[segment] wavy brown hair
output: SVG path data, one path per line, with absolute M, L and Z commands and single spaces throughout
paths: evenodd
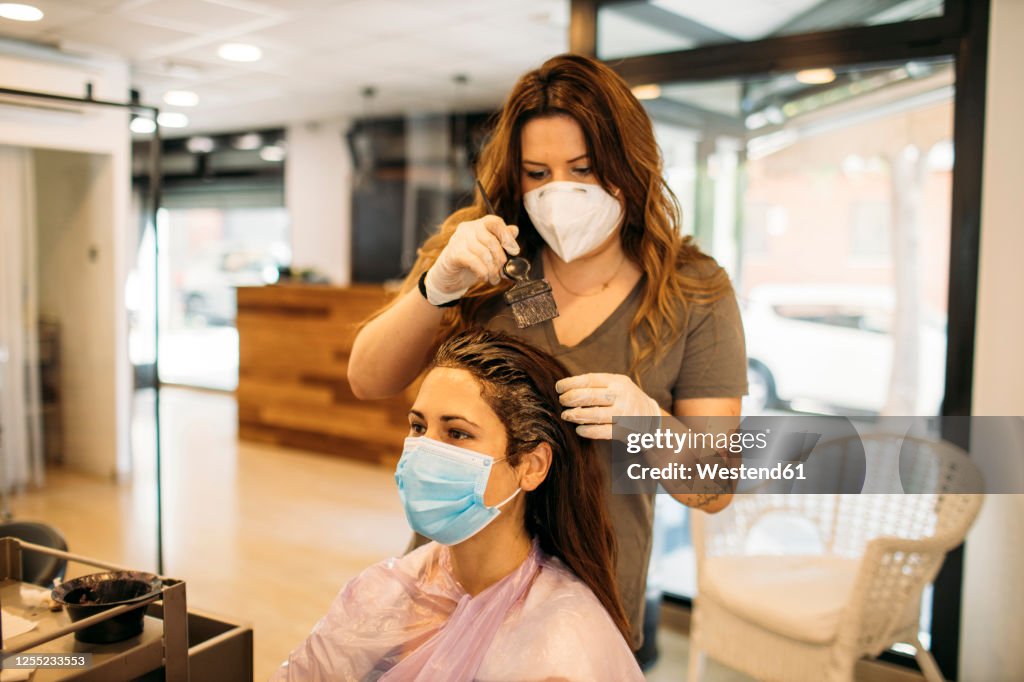
M 605 189 L 619 188 L 625 204 L 621 241 L 625 253 L 646 275 L 642 299 L 630 327 L 631 372 L 637 379 L 640 363 L 671 343 L 684 329 L 677 303 L 712 303 L 733 290 L 727 274 L 720 268 L 698 268 L 714 273 L 705 277 L 685 275 L 682 265 L 698 261 L 710 266 L 714 261 L 699 250 L 692 237 L 681 235 L 679 203 L 663 178 L 662 160 L 650 119 L 623 79 L 603 63 L 584 56 L 567 54 L 554 57 L 519 78 L 498 116 L 475 169 L 501 218 L 520 227 L 520 243 L 527 258 L 544 245 L 522 204 L 521 134 L 526 123 L 539 117 L 563 115 L 571 117 L 582 127 L 594 176 Z M 472 205 L 454 212 L 424 244 L 402 291 L 412 290 L 421 274 L 433 264 L 459 224 L 482 217 L 488 212 L 478 192 Z M 446 317 L 439 339 L 457 330 L 484 322 L 478 318 L 482 307 L 511 285 L 505 281 L 495 286 L 484 283 L 473 288 Z
M 547 478 L 535 489 L 525 494 L 525 522 L 528 533 L 537 539 L 544 552 L 561 560 L 589 587 L 609 614 L 627 642 L 631 642 L 630 626 L 622 605 L 615 578 L 617 547 L 605 500 L 607 484 L 603 471 L 590 443 L 576 434 L 573 425 L 560 418 L 561 409 L 555 383 L 569 374 L 565 367 L 549 355 L 504 333 L 479 329 L 470 329 L 454 335 L 441 344 L 430 366 L 467 370 L 479 382 L 482 397 L 504 425 L 508 443 L 506 454 L 510 466 L 517 467 L 523 455 L 545 442 L 553 452 Z

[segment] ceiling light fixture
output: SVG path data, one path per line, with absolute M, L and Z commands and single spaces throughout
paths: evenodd
M 44 13 L 38 8 L 32 5 L 16 3 L 0 3 L 0 18 L 10 19 L 10 20 L 26 22 L 35 22 L 40 20 L 44 17 Z
M 184 90 L 172 90 L 165 93 L 163 97 L 164 102 L 171 106 L 182 107 L 195 107 L 199 102 L 199 97 L 195 92 Z
M 254 62 L 259 61 L 262 57 L 262 49 L 254 45 L 243 43 L 227 43 L 220 46 L 217 51 L 218 56 L 228 61 L 239 62 Z
M 750 130 L 756 130 L 769 124 L 767 117 L 764 113 L 759 111 L 760 112 L 755 112 L 749 115 L 745 118 L 745 126 Z
M 132 118 L 130 125 L 130 130 L 135 133 L 140 134 L 150 134 L 154 132 L 156 128 L 156 124 L 153 119 L 144 117 L 137 116 Z
M 189 122 L 188 116 L 179 112 L 163 112 L 158 115 L 157 121 L 161 126 L 169 128 L 183 128 L 188 126 Z
M 836 78 L 836 73 L 830 68 L 820 68 L 818 69 L 809 69 L 798 71 L 795 76 L 797 81 L 804 84 L 814 85 L 832 83 Z
M 661 87 L 657 84 L 645 84 L 634 86 L 631 90 L 635 97 L 640 100 L 650 100 L 659 98 L 661 95 Z
M 247 151 L 255 150 L 261 147 L 263 143 L 262 136 L 257 133 L 249 133 L 238 136 L 233 140 L 232 145 L 235 149 Z
M 186 142 L 186 147 L 188 151 L 194 154 L 203 154 L 212 152 L 216 146 L 214 141 L 211 137 L 205 136 L 196 136 L 189 138 Z
M 260 149 L 260 158 L 265 161 L 270 162 L 280 162 L 284 160 L 286 154 L 284 148 L 278 145 L 270 145 Z
M 782 110 L 776 105 L 770 105 L 764 109 L 764 114 L 768 123 L 775 125 L 780 125 L 785 122 L 785 116 Z

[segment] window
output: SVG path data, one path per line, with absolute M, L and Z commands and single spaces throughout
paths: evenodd
M 886 263 L 891 256 L 891 228 L 892 208 L 887 200 L 856 200 L 850 209 L 850 249 L 849 253 L 851 262 L 878 263 Z
M 685 138 L 693 154 L 691 182 L 674 187 L 685 214 L 694 213 L 694 232 L 699 243 L 729 271 L 741 300 L 750 366 L 751 396 L 745 400 L 744 414 L 825 413 L 857 417 L 884 414 L 939 414 L 944 388 L 951 182 L 948 164 L 934 162 L 952 135 L 953 69 L 948 59 L 890 65 L 835 68 L 835 79 L 829 84 L 803 84 L 794 73 L 700 82 L 662 83 L 658 99 L 646 102 L 662 148 L 674 151 Z M 696 585 L 687 509 L 660 495 L 655 534 L 659 555 L 652 560 L 652 577 L 669 594 L 692 597 Z M 777 539 L 782 550 L 796 551 L 799 538 L 791 532 Z M 893 374 L 900 363 L 916 363 L 918 372 Z M 669 178 L 677 164 L 665 153 Z M 930 602 L 922 622 L 930 623 Z M 895 324 L 898 313 L 910 324 Z
M 675 51 L 710 45 L 719 45 L 850 27 L 887 24 L 939 17 L 944 15 L 944 0 L 891 0 L 887 2 L 864 2 L 860 0 L 782 0 L 774 2 L 759 0 L 733 0 L 727 3 L 696 0 L 635 0 L 603 4 L 599 9 L 597 19 L 597 53 L 602 60 Z
M 787 213 L 785 207 L 757 201 L 747 202 L 742 218 L 743 228 L 743 252 L 745 256 L 761 256 L 766 255 L 770 252 L 773 239 L 784 234 L 786 230 L 787 220 Z
M 276 282 L 280 266 L 291 265 L 287 210 L 281 206 L 167 208 L 160 212 L 165 223 L 160 227 L 168 243 L 161 246 L 162 264 L 160 373 L 162 381 L 229 390 L 236 388 L 238 368 L 238 336 L 235 328 L 236 288 L 242 286 L 260 286 Z

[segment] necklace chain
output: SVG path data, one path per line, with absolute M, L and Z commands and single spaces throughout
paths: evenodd
M 608 280 L 601 284 L 600 288 L 595 291 L 586 293 L 578 293 L 567 287 L 558 275 L 556 270 L 552 262 L 548 261 L 547 265 L 556 282 L 566 291 L 576 297 L 589 297 L 597 295 L 606 290 L 619 273 L 626 259 L 624 251 L 618 265 Z

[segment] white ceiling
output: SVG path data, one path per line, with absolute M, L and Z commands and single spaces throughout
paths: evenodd
M 496 107 L 520 74 L 568 48 L 568 0 L 20 0 L 37 6 L 46 14 L 42 22 L 24 23 L 0 19 L 0 35 L 54 45 L 71 52 L 89 51 L 120 55 L 131 63 L 133 85 L 141 89 L 143 102 L 186 113 L 191 123 L 181 134 L 223 131 L 353 115 Z M 224 42 L 252 43 L 263 49 L 263 60 L 250 64 L 230 63 L 218 57 L 215 50 Z M 201 99 L 198 107 L 180 110 L 162 103 L 163 92 L 174 89 L 194 90 Z M 369 106 L 360 93 L 369 84 L 379 91 Z M 455 73 L 468 75 L 468 84 L 458 87 L 452 80 Z

